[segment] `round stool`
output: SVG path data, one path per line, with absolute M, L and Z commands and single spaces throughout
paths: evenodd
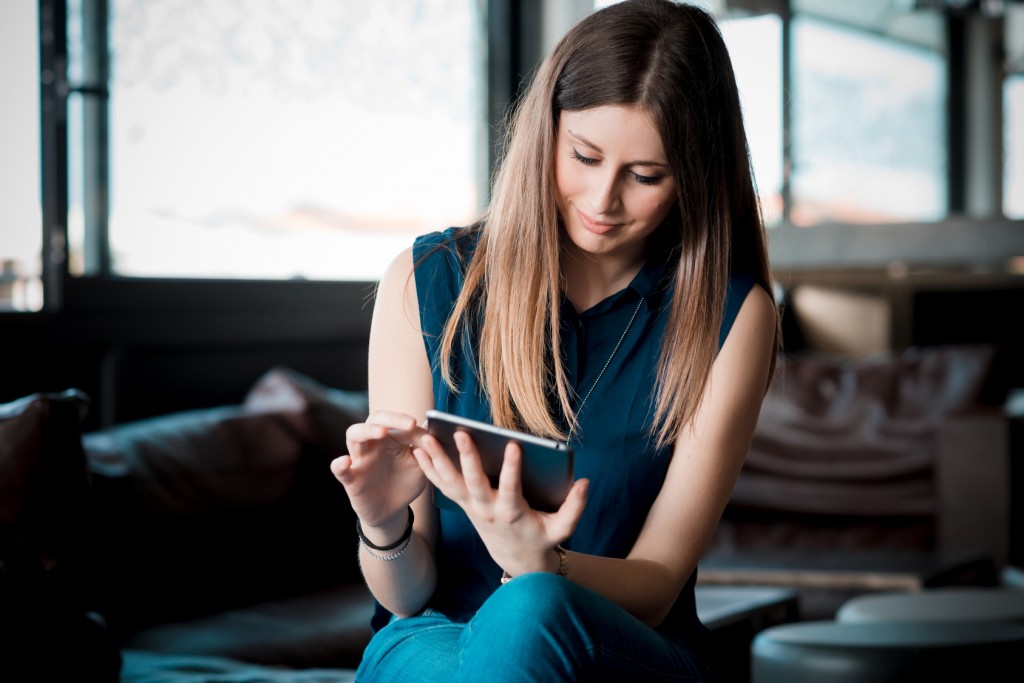
M 938 588 L 912 593 L 881 593 L 860 595 L 850 599 L 840 606 L 835 615 L 836 621 L 848 623 L 910 621 L 943 622 L 968 622 L 991 621 L 1024 623 L 1024 592 L 1018 589 L 987 587 L 962 588 Z
M 890 683 L 921 680 L 1006 682 L 1023 680 L 1024 624 L 996 622 L 908 622 L 844 623 L 832 621 L 809 621 L 770 627 L 758 633 L 751 646 L 751 683 Z
M 1000 574 L 1000 582 L 1005 586 L 1019 590 L 1024 588 L 1024 568 L 1012 565 L 1006 565 L 1002 570 Z

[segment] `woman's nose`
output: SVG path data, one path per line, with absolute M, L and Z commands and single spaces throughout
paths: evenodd
M 591 190 L 591 209 L 596 214 L 602 214 L 614 211 L 617 207 L 619 200 L 619 181 L 617 173 L 609 172 L 600 174 L 595 178 L 595 182 Z

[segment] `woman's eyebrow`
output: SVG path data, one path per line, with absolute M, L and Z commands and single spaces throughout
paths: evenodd
M 567 132 L 574 138 L 581 143 L 599 153 L 604 153 L 602 149 L 581 135 L 572 130 L 567 128 Z M 629 162 L 629 166 L 639 165 L 642 166 L 651 166 L 669 168 L 668 164 L 664 162 L 641 160 Z

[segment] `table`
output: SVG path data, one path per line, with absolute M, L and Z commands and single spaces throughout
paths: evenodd
M 958 585 L 974 585 L 991 586 L 997 583 L 996 569 L 989 557 L 973 553 L 877 552 L 822 551 L 816 552 L 803 550 L 757 553 L 717 554 L 704 557 L 699 564 L 697 585 L 754 586 L 769 586 L 798 590 L 802 619 L 832 619 L 839 606 L 853 596 L 874 591 L 918 591 L 927 587 Z
M 694 588 L 698 616 L 711 632 L 711 659 L 716 680 L 732 683 L 744 683 L 750 680 L 750 648 L 754 637 L 764 629 L 776 625 L 798 621 L 800 617 L 797 592 L 791 589 L 759 586 L 729 586 L 699 585 Z

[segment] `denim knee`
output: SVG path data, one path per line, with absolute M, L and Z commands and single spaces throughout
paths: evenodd
M 554 574 L 534 573 L 520 576 L 500 587 L 489 597 L 468 624 L 461 637 L 462 658 L 455 681 L 617 681 L 632 680 L 655 681 L 701 681 L 691 656 L 685 647 L 666 638 L 605 597 Z
M 556 574 L 541 572 L 522 574 L 500 588 L 482 605 L 474 622 L 486 621 L 495 616 L 504 629 L 514 628 L 541 629 L 548 624 L 558 624 L 563 629 L 567 620 L 578 625 L 582 617 L 589 610 L 579 609 L 582 603 L 595 596 L 589 591 Z
M 451 622 L 447 617 L 428 609 L 421 615 L 403 619 L 392 618 L 389 624 L 376 633 L 366 647 L 356 675 L 356 681 L 371 681 L 375 682 L 420 680 L 426 681 L 439 679 L 439 672 L 451 671 L 458 666 L 459 652 L 459 639 L 465 624 Z
M 591 627 L 589 623 L 591 610 L 584 608 L 588 599 L 592 600 L 597 596 L 563 577 L 554 574 L 540 572 L 521 575 L 501 587 L 486 601 L 472 621 L 470 631 L 478 633 L 492 629 L 508 642 L 514 641 L 521 636 L 532 638 L 546 632 L 560 633 L 563 638 L 571 631 L 583 646 L 590 645 Z
M 495 612 L 504 623 L 518 623 L 522 620 L 535 625 L 546 623 L 552 619 L 561 621 L 582 596 L 584 589 L 563 577 L 549 573 L 539 572 L 522 575 L 502 586 L 489 598 L 478 615 L 488 617 L 487 612 Z
M 585 590 L 562 577 L 547 573 L 532 573 L 517 577 L 494 592 L 470 621 L 462 637 L 462 660 L 457 680 L 492 680 L 501 681 L 546 680 L 557 681 L 578 679 L 581 672 L 593 670 L 594 641 L 585 616 L 588 610 L 574 607 Z

